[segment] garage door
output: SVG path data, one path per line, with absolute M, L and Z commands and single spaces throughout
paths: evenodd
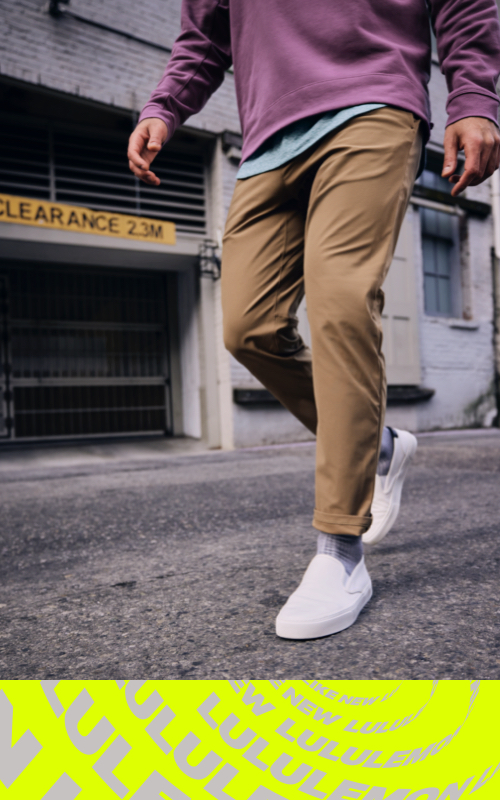
M 36 265 L 0 265 L 0 275 L 6 298 L 6 339 L 4 347 L 3 392 L 6 399 L 6 430 L 11 439 L 33 439 L 119 435 L 137 433 L 171 433 L 169 368 L 166 312 L 167 304 L 165 276 L 158 273 L 120 273 L 94 270 L 74 271 L 70 267 L 49 269 Z

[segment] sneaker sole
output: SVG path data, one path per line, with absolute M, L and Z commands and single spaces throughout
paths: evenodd
M 415 437 L 409 443 L 409 448 L 403 460 L 391 494 L 391 501 L 387 515 L 379 531 L 375 535 L 370 536 L 368 531 L 362 535 L 363 544 L 368 546 L 373 545 L 383 540 L 394 524 L 398 516 L 401 503 L 402 490 L 409 464 L 416 452 L 418 443 Z
M 371 579 L 370 582 L 360 594 L 355 604 L 347 610 L 333 617 L 322 619 L 315 622 L 282 622 L 277 619 L 276 626 L 276 633 L 279 638 L 299 640 L 322 638 L 342 631 L 351 626 L 356 620 L 364 606 L 368 603 L 373 593 Z

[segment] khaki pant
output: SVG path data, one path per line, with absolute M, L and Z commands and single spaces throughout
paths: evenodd
M 386 396 L 381 320 L 384 298 L 381 286 L 387 274 L 418 167 L 421 149 L 420 120 L 411 113 L 387 106 L 355 118 L 280 168 L 237 182 L 224 235 L 222 257 L 222 296 L 225 344 L 232 354 L 310 430 L 317 434 L 315 528 L 324 532 L 361 535 L 369 526 Z M 312 340 L 312 354 L 298 334 L 296 310 L 305 293 Z

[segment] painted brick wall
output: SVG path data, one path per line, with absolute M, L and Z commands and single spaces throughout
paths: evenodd
M 423 292 L 420 291 L 421 320 L 420 327 L 422 353 L 423 383 L 437 391 L 430 403 L 419 406 L 419 429 L 455 427 L 485 424 L 494 405 L 492 380 L 493 376 L 491 260 L 490 252 L 491 240 L 490 221 L 483 221 L 470 217 L 468 221 L 469 235 L 468 262 L 469 274 L 466 278 L 470 283 L 472 306 L 471 327 L 450 327 L 461 323 L 427 316 L 423 313 Z
M 128 110 L 139 111 L 160 78 L 168 59 L 168 54 L 67 17 L 54 19 L 46 12 L 43 0 L 0 0 L 0 15 L 3 23 L 0 29 L 0 74 Z M 72 0 L 70 8 L 73 12 L 133 34 L 168 47 L 172 45 L 180 25 L 180 0 L 144 0 L 140 3 L 94 0 Z M 224 82 L 201 113 L 191 118 L 189 126 L 215 132 L 225 130 L 240 131 L 236 106 L 233 75 L 228 73 Z
M 417 228 L 415 240 L 420 317 L 420 332 L 423 379 L 423 384 L 437 390 L 431 402 L 418 406 L 417 428 L 423 429 L 483 424 L 492 419 L 489 413 L 493 408 L 492 384 L 493 374 L 492 320 L 493 315 L 490 250 L 493 238 L 491 217 L 485 220 L 470 216 L 468 220 L 468 238 L 463 255 L 463 294 L 470 297 L 470 327 L 449 327 L 460 323 L 427 316 L 424 312 L 420 234 Z M 445 107 L 447 95 L 446 81 L 434 64 L 431 82 L 431 94 L 435 124 L 432 134 L 432 141 L 442 144 L 446 119 Z M 490 203 L 490 184 L 488 180 L 479 186 L 469 188 L 465 195 L 472 199 Z
M 419 330 L 422 368 L 422 385 L 435 390 L 435 395 L 430 401 L 413 406 L 389 407 L 387 413 L 387 423 L 397 427 L 420 431 L 433 429 L 490 425 L 495 414 L 493 391 L 494 360 L 492 338 L 492 320 L 493 310 L 490 249 L 492 240 L 492 224 L 491 217 L 485 221 L 472 217 L 468 218 L 468 242 L 464 254 L 464 283 L 469 284 L 471 307 L 471 319 L 465 321 L 426 316 L 424 308 L 422 254 L 419 216 L 414 214 L 414 243 L 416 288 L 419 311 Z

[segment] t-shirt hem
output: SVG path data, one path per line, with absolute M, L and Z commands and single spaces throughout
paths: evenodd
M 274 156 L 267 150 L 252 163 L 252 155 L 245 162 L 241 162 L 239 170 L 236 176 L 237 180 L 243 180 L 279 168 L 300 155 L 311 147 L 317 144 L 327 135 L 337 129 L 342 127 L 356 117 L 376 109 L 383 108 L 385 104 L 377 103 L 368 103 L 358 105 L 332 112 L 325 112 L 324 117 L 331 113 L 330 124 L 327 124 L 312 137 L 295 133 L 294 126 L 304 120 L 299 120 L 291 125 L 285 137 L 290 143 L 290 152 L 285 158 L 283 152 L 281 158 L 276 152 Z M 263 167 L 264 158 L 270 159 L 270 164 Z M 260 147 L 265 147 L 267 140 Z M 343 112 L 348 112 L 342 116 Z

